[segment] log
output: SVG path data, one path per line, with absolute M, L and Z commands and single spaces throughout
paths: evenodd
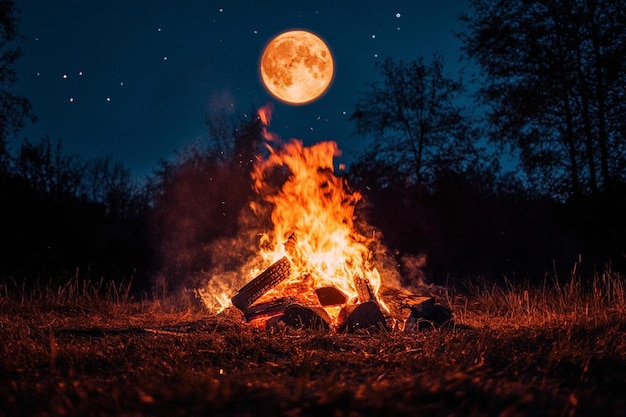
M 406 322 L 404 332 L 415 332 L 421 330 L 434 329 L 453 324 L 452 316 L 452 312 L 449 308 L 439 304 L 434 304 L 433 308 L 429 310 L 427 314 L 423 314 L 415 311 L 412 311 L 411 315 Z
M 374 301 L 375 299 L 374 295 L 368 280 L 357 277 L 355 277 L 354 280 L 355 287 L 358 295 L 358 302 L 362 303 L 370 301 Z
M 293 303 L 294 299 L 290 297 L 281 298 L 266 302 L 251 305 L 244 313 L 244 317 L 247 322 L 258 319 L 267 318 L 282 314 L 287 306 Z
M 385 319 L 378 304 L 374 300 L 361 303 L 357 305 L 346 306 L 339 315 L 340 330 L 351 332 L 355 331 L 355 330 L 375 327 L 385 328 Z
M 346 295 L 335 287 L 322 287 L 315 290 L 316 295 L 321 306 L 335 306 L 342 305 L 346 303 L 347 299 Z
M 434 298 L 429 296 L 420 296 L 405 288 L 394 288 L 382 286 L 379 294 L 391 312 L 390 327 L 395 328 L 397 327 L 405 332 L 415 332 L 421 330 L 439 328 L 453 323 L 453 317 L 452 310 L 443 305 L 436 303 Z
M 395 288 L 386 286 L 382 286 L 379 292 L 379 296 L 388 307 L 392 318 L 402 322 L 406 321 L 415 311 L 416 315 L 426 315 L 434 309 L 435 301 L 433 297 L 425 296 L 420 296 L 404 288 Z
M 297 304 L 291 304 L 285 308 L 283 315 L 283 321 L 289 326 L 298 329 L 319 329 L 327 331 L 330 329 L 330 318 L 327 312 L 320 306 L 308 306 Z
M 277 261 L 239 290 L 237 294 L 231 298 L 232 304 L 243 312 L 259 298 L 268 291 L 290 276 L 291 265 L 289 260 L 286 256 Z

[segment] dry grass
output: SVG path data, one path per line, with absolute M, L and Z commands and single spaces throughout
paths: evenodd
M 437 296 L 454 310 L 455 326 L 412 334 L 375 332 L 342 334 L 286 329 L 273 334 L 242 324 L 237 313 L 215 316 L 205 313 L 188 294 L 171 295 L 162 291 L 156 299 L 133 300 L 128 285 L 73 281 L 64 285 L 49 283 L 27 290 L 12 285 L 0 287 L 0 415 L 13 416 L 204 415 L 227 416 L 275 415 L 296 416 L 520 415 L 624 415 L 623 382 L 626 378 L 626 306 L 623 277 L 606 271 L 587 283 L 573 274 L 566 284 L 548 280 L 541 286 L 469 284 L 464 289 L 450 288 Z

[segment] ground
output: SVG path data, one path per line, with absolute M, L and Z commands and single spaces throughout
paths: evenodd
M 580 300 L 568 313 L 553 301 L 541 304 L 537 300 L 548 291 L 530 292 L 516 289 L 446 298 L 455 315 L 455 325 L 408 334 L 373 330 L 347 334 L 285 328 L 270 333 L 247 324 L 235 313 L 213 315 L 191 304 L 161 300 L 141 301 L 104 297 L 61 296 L 49 294 L 30 298 L 6 293 L 0 300 L 0 415 L 13 416 L 257 416 L 411 416 L 487 415 L 524 416 L 625 415 L 626 407 L 623 382 L 626 378 L 626 317 L 623 313 L 623 301 L 588 303 L 586 311 Z M 565 291 L 557 294 L 565 304 Z

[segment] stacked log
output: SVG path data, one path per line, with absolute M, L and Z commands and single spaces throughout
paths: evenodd
M 379 304 L 368 281 L 358 277 L 353 280 L 358 296 L 357 303 L 348 305 L 348 297 L 335 287 L 322 287 L 315 290 L 315 301 L 305 300 L 292 297 L 282 297 L 259 303 L 257 301 L 266 293 L 289 277 L 291 270 L 291 262 L 287 257 L 283 257 L 273 264 L 238 291 L 231 301 L 233 305 L 243 312 L 246 321 L 251 322 L 262 319 L 270 326 L 275 326 L 277 321 L 281 321 L 287 326 L 298 329 L 315 329 L 329 331 L 333 326 L 325 307 L 341 307 L 338 319 L 334 326 L 339 331 L 353 332 L 363 329 L 399 330 L 409 332 L 442 326 L 452 321 L 451 309 L 435 303 L 434 297 L 420 296 L 405 288 L 382 287 L 378 293 L 388 310 L 384 311 Z

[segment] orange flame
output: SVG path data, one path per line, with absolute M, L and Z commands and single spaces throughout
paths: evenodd
M 272 107 L 271 103 L 269 103 L 262 107 L 258 110 L 258 115 L 261 122 L 265 128 L 266 129 L 269 125 L 271 120 L 272 114 Z
M 261 236 L 261 253 L 265 267 L 286 255 L 292 262 L 291 274 L 289 278 L 264 296 L 261 300 L 290 295 L 305 297 L 319 287 L 333 286 L 343 292 L 348 298 L 347 304 L 356 304 L 359 296 L 354 282 L 359 279 L 368 281 L 375 296 L 381 284 L 380 274 L 371 264 L 371 254 L 368 248 L 369 239 L 356 232 L 354 225 L 354 208 L 361 197 L 361 193 L 349 191 L 345 179 L 334 175 L 333 158 L 339 154 L 337 143 L 330 141 L 321 142 L 306 148 L 301 141 L 294 139 L 277 149 L 267 146 L 271 153 L 266 159 L 257 161 L 252 174 L 256 191 L 273 206 L 272 219 L 274 230 Z M 267 105 L 258 112 L 263 123 L 270 120 Z M 338 312 L 328 311 L 334 321 Z M 256 275 L 259 271 L 250 271 Z
M 207 287 L 196 292 L 210 311 L 218 313 L 231 306 L 231 297 L 245 284 L 281 258 L 286 257 L 291 261 L 290 276 L 255 302 L 260 303 L 283 297 L 291 297 L 317 304 L 315 289 L 334 287 L 346 296 L 345 306 L 358 304 L 360 295 L 356 284 L 366 282 L 382 309 L 389 310 L 377 295 L 381 284 L 381 275 L 372 264 L 372 255 L 369 247 L 375 238 L 366 238 L 356 230 L 354 210 L 361 197 L 360 193 L 351 191 L 342 177 L 334 174 L 333 158 L 341 153 L 334 141 L 325 141 L 306 148 L 300 140 L 294 139 L 284 145 L 277 135 L 268 130 L 273 108 L 268 104 L 258 111 L 269 156 L 257 159 L 252 174 L 255 189 L 271 209 L 272 229 L 261 234 L 258 254 L 243 265 L 240 271 L 222 271 L 210 279 Z M 325 309 L 334 325 L 338 324 L 338 318 L 343 306 L 327 306 Z M 250 208 L 258 213 L 266 208 L 253 202 Z
M 270 102 L 262 107 L 258 111 L 258 116 L 263 126 L 262 129 L 262 134 L 265 139 L 271 142 L 275 142 L 276 143 L 280 142 L 280 138 L 274 133 L 269 131 L 268 129 L 272 116 L 273 107 Z

